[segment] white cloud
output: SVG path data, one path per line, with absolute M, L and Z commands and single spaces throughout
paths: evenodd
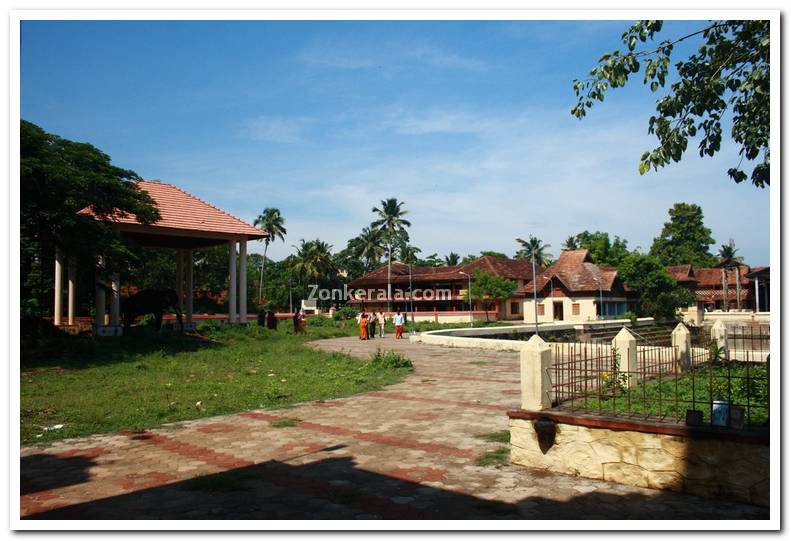
M 255 140 L 289 144 L 305 142 L 306 132 L 310 125 L 313 124 L 313 120 L 305 117 L 292 117 L 263 115 L 243 121 L 241 125 L 242 134 Z

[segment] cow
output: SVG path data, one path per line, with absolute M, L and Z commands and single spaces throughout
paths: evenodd
M 157 330 L 161 329 L 163 311 L 171 306 L 175 310 L 180 330 L 184 330 L 177 291 L 170 289 L 144 289 L 126 298 L 123 304 L 123 309 L 124 329 L 127 331 L 137 316 L 151 314 L 155 316 Z

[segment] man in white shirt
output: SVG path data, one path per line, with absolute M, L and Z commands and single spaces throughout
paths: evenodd
M 393 317 L 393 321 L 395 326 L 396 332 L 396 339 L 401 339 L 402 337 L 404 322 L 404 315 L 398 309 L 397 312 Z

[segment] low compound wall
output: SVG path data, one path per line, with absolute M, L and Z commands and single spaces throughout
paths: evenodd
M 769 433 L 737 431 L 707 427 L 688 427 L 681 425 L 658 425 L 596 417 L 570 416 L 548 411 L 533 411 L 517 410 L 508 413 L 511 420 L 511 462 L 532 468 L 649 488 L 680 491 L 704 497 L 725 499 L 765 506 L 769 506 Z

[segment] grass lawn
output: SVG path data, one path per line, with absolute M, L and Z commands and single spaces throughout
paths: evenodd
M 137 430 L 176 421 L 260 408 L 279 408 L 306 401 L 339 397 L 375 389 L 400 381 L 411 368 L 400 356 L 387 355 L 365 360 L 342 354 L 317 351 L 305 345 L 306 340 L 351 335 L 357 331 L 353 323 L 327 321 L 309 325 L 307 336 L 294 335 L 289 322 L 283 322 L 277 332 L 258 327 L 202 327 L 198 333 L 182 334 L 164 330 L 159 333 L 147 328 L 133 328 L 129 337 L 96 339 L 64 336 L 33 344 L 23 340 L 21 366 L 21 440 L 23 444 L 41 443 L 57 439 L 128 429 Z M 63 428 L 45 430 L 58 424 Z
M 630 389 L 613 387 L 608 390 L 602 389 L 601 402 L 596 394 L 589 397 L 587 408 L 616 413 L 684 419 L 687 409 L 702 410 L 706 424 L 711 420 L 711 402 L 722 400 L 743 408 L 745 425 L 760 426 L 769 424 L 767 364 L 733 362 L 702 366 L 690 373 L 674 378 L 653 379 Z M 614 397 L 605 397 L 606 393 L 613 393 Z

